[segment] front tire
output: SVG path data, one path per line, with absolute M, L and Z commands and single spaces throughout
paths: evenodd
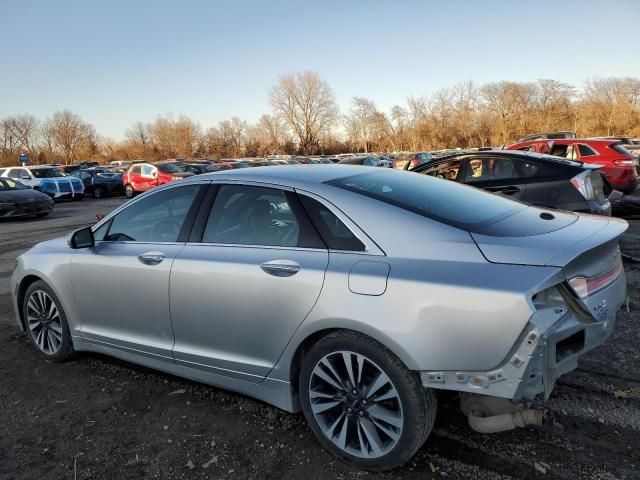
M 73 346 L 66 316 L 59 300 L 51 288 L 44 282 L 39 280 L 29 286 L 24 296 L 22 308 L 26 328 L 33 346 L 41 354 L 51 361 L 59 362 L 71 358 L 75 352 Z
M 104 197 L 104 192 L 102 188 L 102 187 L 97 186 L 99 187 L 95 187 L 93 193 L 93 197 L 96 199 L 100 199 Z
M 305 356 L 299 380 L 299 391 L 303 412 L 311 428 L 324 447 L 336 455 L 365 469 L 376 471 L 388 470 L 402 465 L 409 460 L 422 445 L 432 429 L 437 408 L 435 393 L 423 387 L 417 374 L 407 369 L 403 362 L 388 349 L 372 339 L 355 332 L 338 331 L 330 334 L 318 341 Z
M 130 199 L 134 197 L 135 193 L 132 186 L 130 184 L 126 184 L 125 187 L 124 191 L 126 198 Z

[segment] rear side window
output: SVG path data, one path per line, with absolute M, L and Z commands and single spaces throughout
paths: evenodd
M 473 183 L 474 182 L 498 180 L 514 178 L 519 176 L 512 160 L 508 158 L 501 158 L 492 157 L 488 158 L 481 158 L 471 159 L 468 163 L 465 175 L 465 182 Z
M 582 144 L 578 144 L 578 148 L 580 156 L 583 157 L 589 156 L 593 156 L 597 155 L 597 151 L 596 153 L 592 148 L 587 145 Z
M 365 246 L 342 221 L 325 206 L 321 203 L 312 198 L 303 195 L 299 195 L 301 202 L 316 228 L 327 245 L 329 249 L 335 250 L 358 251 L 365 251 Z
M 452 226 L 473 232 L 487 225 L 505 218 L 528 207 L 526 205 L 479 189 L 454 182 L 444 181 L 422 173 L 410 173 L 382 168 L 380 172 L 364 173 L 336 179 L 324 183 L 340 188 L 392 205 Z

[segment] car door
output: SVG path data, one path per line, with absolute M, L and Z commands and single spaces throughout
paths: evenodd
M 246 184 L 220 184 L 212 187 L 213 207 L 204 205 L 189 242 L 176 259 L 171 273 L 170 294 L 175 342 L 173 353 L 176 363 L 208 372 L 251 382 L 260 382 L 274 366 L 295 331 L 312 309 L 321 291 L 328 262 L 328 251 L 311 225 L 293 191 L 282 187 Z
M 513 159 L 507 156 L 487 155 L 470 157 L 465 160 L 464 173 L 460 180 L 461 182 L 477 188 L 482 188 L 491 192 L 500 194 L 516 200 L 521 200 L 525 194 L 527 186 L 518 169 Z
M 7 176 L 16 180 L 18 180 L 28 186 L 32 187 L 36 186 L 39 182 L 33 178 L 33 177 L 27 168 L 13 168 L 8 171 Z
M 140 190 L 145 191 L 150 189 L 158 185 L 157 178 L 158 173 L 157 168 L 151 165 L 145 165 L 147 164 L 141 166 L 141 172 L 139 180 Z
M 188 184 L 165 189 L 132 201 L 95 231 L 96 242 L 93 248 L 78 250 L 72 258 L 71 275 L 76 310 L 81 326 L 80 330 L 83 341 L 112 347 L 163 359 L 170 359 L 173 343 L 168 292 L 170 271 L 174 260 L 183 248 L 201 196 L 206 188 L 205 184 Z

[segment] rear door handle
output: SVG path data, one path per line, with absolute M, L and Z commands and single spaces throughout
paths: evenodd
M 275 260 L 263 263 L 260 266 L 263 271 L 271 275 L 283 277 L 291 276 L 295 274 L 300 271 L 300 265 L 296 262 L 285 260 Z
M 139 261 L 147 265 L 155 265 L 161 263 L 165 259 L 165 255 L 160 252 L 148 252 L 138 256 Z

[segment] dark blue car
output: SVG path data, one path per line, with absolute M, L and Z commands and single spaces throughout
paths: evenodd
M 78 178 L 83 182 L 85 190 L 85 195 L 91 195 L 95 198 L 102 198 L 106 196 L 123 194 L 122 174 L 114 172 L 104 168 L 84 168 L 72 172 L 70 175 Z

